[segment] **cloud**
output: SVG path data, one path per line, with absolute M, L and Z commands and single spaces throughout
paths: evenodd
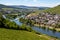
M 19 0 L 17 1 L 13 2 L 15 1 L 4 1 L 0 2 L 0 4 L 11 5 L 22 5 L 31 6 L 35 6 L 42 7 L 40 6 L 45 7 L 54 7 L 58 5 L 60 5 L 60 1 L 58 2 L 52 2 L 54 3 L 50 2 L 43 2 L 45 1 L 41 2 L 41 0 L 25 0 L 21 1 L 23 0 Z
M 32 0 L 35 2 L 37 2 L 37 0 Z
M 38 1 L 36 0 L 32 0 L 30 1 L 36 2 Z M 30 0 L 23 0 L 25 1 L 29 1 Z
M 33 6 L 44 7 L 54 7 L 60 4 L 60 3 L 56 3 L 50 4 L 43 3 L 40 3 L 36 4 L 24 4 L 28 6 Z

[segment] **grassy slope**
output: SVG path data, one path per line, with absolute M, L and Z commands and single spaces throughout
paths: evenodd
M 45 9 L 46 12 L 55 13 L 60 14 L 60 5 L 57 6 L 46 10 Z
M 45 10 L 37 10 L 33 13 L 30 14 L 35 14 L 35 15 L 43 12 L 47 12 L 53 14 L 60 14 L 60 5 L 57 6 L 52 8 L 49 8 Z
M 0 28 L 0 40 L 50 40 L 54 38 L 51 38 L 51 37 L 44 35 L 39 35 L 39 36 L 36 34 L 32 32 L 23 31 L 21 30 L 16 30 L 8 29 Z M 54 40 L 55 40 L 56 39 L 54 39 Z

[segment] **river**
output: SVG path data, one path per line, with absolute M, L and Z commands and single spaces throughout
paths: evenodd
M 32 29 L 40 33 L 44 34 L 55 37 L 60 38 L 60 32 L 49 30 L 48 28 L 44 29 L 40 27 L 41 28 L 37 27 L 34 26 L 30 28 L 32 28 Z M 17 19 L 11 20 L 14 21 L 17 25 L 21 25 L 24 24 L 19 21 L 19 18 L 15 18 Z M 6 18 L 4 15 L 2 16 L 5 18 Z

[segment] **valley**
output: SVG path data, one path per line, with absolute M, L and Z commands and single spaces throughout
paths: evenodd
M 12 39 L 12 40 L 20 40 L 21 39 L 21 40 L 35 40 L 36 39 L 36 40 L 59 40 L 60 39 L 60 9 L 59 8 L 60 8 L 60 6 L 54 7 L 54 8 L 47 8 L 47 9 L 43 9 L 43 8 L 41 8 L 42 10 L 40 10 L 39 6 L 37 10 L 36 9 L 34 9 L 35 7 L 32 7 L 32 10 L 31 7 L 28 7 L 28 8 L 23 8 L 23 7 L 22 8 L 12 7 L 10 6 L 1 7 L 1 9 L 0 9 L 0 29 L 1 31 L 0 32 L 1 32 L 1 35 L 0 38 L 1 38 L 1 40 L 4 40 L 4 39 L 7 40 L 7 39 L 9 40 L 9 39 L 11 40 Z M 4 36 L 4 35 L 8 35 L 8 36 Z M 53 9 L 56 11 L 53 11 Z M 10 36 L 10 35 L 13 35 L 13 36 Z M 54 9 L 56 8 L 57 10 Z M 13 34 L 11 34 L 12 32 Z M 50 33 L 49 35 L 48 33 Z M 3 5 L 0 5 L 3 6 Z M 48 39 L 47 39 L 48 36 Z M 4 32 L 6 32 L 4 33 Z M 20 36 L 20 35 L 22 35 Z M 37 8 L 37 7 L 36 7 Z M 45 7 L 44 8 L 45 8 Z M 7 32 L 8 32 L 8 33 Z M 2 34 L 3 33 L 3 34 Z M 5 34 L 6 33 L 6 34 Z M 9 35 L 10 34 L 10 35 Z M 54 35 L 53 34 L 54 34 Z M 19 35 L 19 36 L 18 36 Z M 9 36 L 10 36 L 10 37 Z M 13 38 L 12 38 L 13 37 Z

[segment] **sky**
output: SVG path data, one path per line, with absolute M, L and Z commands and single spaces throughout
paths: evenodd
M 0 4 L 9 5 L 21 5 L 30 6 L 34 6 L 41 7 L 39 6 L 44 7 L 53 7 L 59 5 L 60 5 L 60 0 L 0 0 Z

